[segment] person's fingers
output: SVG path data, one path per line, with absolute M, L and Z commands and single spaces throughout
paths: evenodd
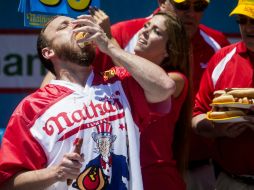
M 101 21 L 102 23 L 102 18 L 98 17 L 96 14 L 92 17 L 95 19 L 96 23 L 100 25 Z
M 242 123 L 239 123 L 234 126 L 232 125 L 227 128 L 227 136 L 232 137 L 236 137 L 240 135 L 241 133 L 245 131 L 247 127 L 246 124 Z
M 102 10 L 98 9 L 99 10 L 95 11 L 95 14 L 100 17 L 104 18 L 105 16 L 104 12 Z
M 65 153 L 64 157 L 67 161 L 68 160 L 79 162 L 78 163 L 83 161 L 83 159 L 80 154 L 73 152 L 70 153 L 66 154 Z
M 97 27 L 86 26 L 82 26 L 84 27 L 76 28 L 72 31 L 75 33 L 81 32 L 85 32 L 87 33 L 85 37 L 86 38 L 83 38 L 76 41 L 81 42 L 82 42 L 87 39 L 89 39 L 90 36 L 95 34 L 96 33 L 103 33 L 102 29 L 96 28 Z
M 98 11 L 102 17 L 107 18 L 109 17 L 105 12 L 100 9 L 98 10 L 100 11 Z
M 91 6 L 90 5 L 89 10 L 90 15 L 92 15 L 92 17 L 95 13 L 95 9 Z
M 84 162 L 85 161 L 84 154 L 85 153 L 82 153 L 80 154 L 81 158 L 81 162 Z
M 94 16 L 88 15 L 79 15 L 76 20 L 71 21 L 73 22 L 85 19 L 86 20 L 90 20 L 91 22 L 95 22 L 94 18 L 92 17 Z
M 254 112 L 254 105 L 253 105 L 248 109 L 253 112 Z
M 247 116 L 243 116 L 244 119 L 251 123 L 254 123 L 254 117 L 249 115 L 245 115 Z
M 101 10 L 95 6 L 93 7 L 96 11 Z
M 235 130 L 230 132 L 230 137 L 234 138 L 238 136 L 243 133 L 246 129 L 245 128 L 241 128 L 237 130 Z

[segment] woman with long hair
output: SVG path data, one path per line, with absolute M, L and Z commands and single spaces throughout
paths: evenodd
M 171 111 L 162 117 L 156 117 L 141 133 L 141 163 L 144 186 L 145 190 L 165 189 L 178 190 L 186 189 L 183 176 L 187 160 L 187 137 L 188 131 L 191 127 L 192 105 L 192 98 L 191 69 L 188 40 L 183 26 L 174 13 L 167 12 L 157 12 L 144 26 L 140 31 L 137 43 L 134 49 L 135 54 L 143 57 L 161 66 L 176 83 L 176 90 L 171 100 Z M 159 105 L 150 105 L 155 109 L 161 109 L 161 104 Z

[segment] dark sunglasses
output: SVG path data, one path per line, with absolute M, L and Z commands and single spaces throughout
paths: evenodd
M 254 25 L 254 19 L 252 19 L 245 17 L 237 17 L 236 20 L 237 23 L 241 25 L 246 25 L 249 21 L 250 24 Z
M 174 7 L 179 10 L 184 11 L 186 11 L 190 9 L 192 5 L 194 11 L 197 12 L 202 12 L 207 8 L 208 4 L 207 2 L 202 0 L 203 1 L 197 1 L 193 3 L 192 3 L 189 1 L 185 1 L 181 3 L 177 3 L 173 2 Z

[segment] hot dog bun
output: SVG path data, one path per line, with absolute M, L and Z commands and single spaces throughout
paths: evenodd
M 220 96 L 227 93 L 226 92 L 225 90 L 217 90 L 216 92 L 215 90 L 213 94 L 215 98 Z
M 208 117 L 211 119 L 225 119 L 233 117 L 242 116 L 247 115 L 241 110 L 231 110 L 229 111 L 216 111 L 210 112 L 208 113 Z
M 219 96 L 214 98 L 212 101 L 214 103 L 230 103 L 235 102 L 235 100 L 233 96 L 234 95 L 223 94 Z
M 244 88 L 240 89 L 234 89 L 228 92 L 227 93 L 227 94 L 232 95 L 235 97 L 239 98 L 243 98 L 245 97 L 250 98 L 254 98 L 254 89 L 252 88 Z
M 87 33 L 81 32 L 80 32 L 76 34 L 75 38 L 77 41 L 82 39 L 86 37 Z M 81 48 L 86 47 L 84 46 L 90 43 L 87 42 L 79 42 L 78 44 Z
M 218 90 L 214 92 L 214 98 L 212 102 L 215 103 L 232 103 L 234 102 L 239 103 L 250 104 L 254 104 L 254 88 L 227 88 L 224 90 Z
M 76 34 L 75 39 L 77 40 L 81 40 L 79 39 L 85 38 L 85 37 L 87 34 L 88 33 L 80 32 Z

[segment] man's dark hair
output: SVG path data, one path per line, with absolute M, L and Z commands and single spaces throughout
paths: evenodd
M 50 47 L 51 44 L 50 43 L 44 34 L 44 32 L 49 23 L 57 17 L 58 16 L 55 16 L 53 17 L 47 22 L 42 30 L 41 30 L 39 35 L 37 39 L 37 53 L 42 65 L 48 70 L 55 75 L 56 74 L 54 68 L 53 63 L 49 60 L 45 58 L 44 57 L 42 54 L 42 49 L 46 47 Z

